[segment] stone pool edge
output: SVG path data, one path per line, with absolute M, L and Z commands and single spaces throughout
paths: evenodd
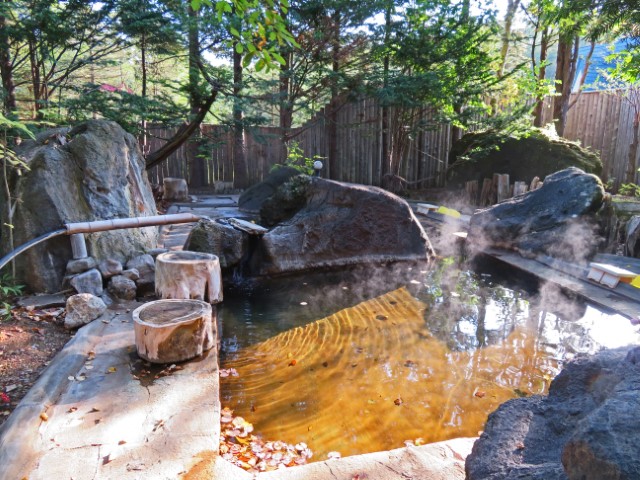
M 72 477 L 76 480 L 90 480 L 116 478 L 124 480 L 146 478 L 174 480 L 178 478 L 206 478 L 214 480 L 314 480 L 335 479 L 337 474 L 346 478 L 384 478 L 389 480 L 413 478 L 464 480 L 464 462 L 476 438 L 462 438 L 425 445 L 352 456 L 252 475 L 217 456 L 220 434 L 220 406 L 218 360 L 215 348 L 205 357 L 180 364 L 183 368 L 144 387 L 132 374 L 132 361 L 136 358 L 133 326 L 131 312 L 139 303 L 113 305 L 103 316 L 80 329 L 52 361 L 0 430 L 0 478 L 33 480 Z M 197 476 L 198 465 L 209 473 L 205 476 Z
M 132 375 L 132 363 L 135 358 L 135 344 L 131 312 L 139 303 L 113 305 L 104 315 L 79 330 L 74 337 L 55 357 L 0 430 L 0 478 L 13 479 L 28 478 L 32 480 L 71 477 L 75 480 L 117 478 L 122 480 L 146 478 L 174 480 L 185 474 L 201 451 L 219 451 L 220 413 L 218 359 L 213 348 L 207 356 L 180 364 L 182 368 L 145 386 Z
M 249 473 L 218 456 L 203 460 L 192 476 L 186 475 L 185 480 L 205 478 L 201 473 L 207 471 L 207 478 L 218 480 L 334 480 L 338 478 L 351 479 L 355 478 L 366 479 L 405 480 L 409 478 L 436 480 L 465 480 L 465 461 L 478 437 L 461 437 L 420 446 L 415 446 L 351 456 L 337 459 L 314 462 L 305 465 L 256 474 Z

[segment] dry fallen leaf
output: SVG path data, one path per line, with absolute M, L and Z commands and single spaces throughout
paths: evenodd
M 394 400 L 394 404 L 397 406 L 400 406 L 403 402 L 402 398 L 400 397 L 399 397 Z
M 292 359 L 289 363 L 288 366 L 295 366 L 297 364 L 297 360 L 296 359 Z

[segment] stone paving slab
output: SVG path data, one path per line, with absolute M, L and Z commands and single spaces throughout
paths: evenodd
M 55 358 L 0 430 L 0 478 L 8 480 L 27 478 L 31 480 L 58 479 L 90 480 L 107 479 L 122 480 L 135 479 L 174 480 L 184 474 L 202 451 L 217 451 L 220 432 L 219 419 L 220 411 L 217 355 L 213 354 L 179 364 L 183 368 L 144 385 L 133 375 L 135 367 L 142 364 L 136 355 L 131 311 L 137 304 L 130 303 L 107 311 L 101 318 L 80 329 L 75 336 Z

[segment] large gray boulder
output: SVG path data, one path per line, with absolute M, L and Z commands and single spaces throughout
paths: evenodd
M 18 151 L 31 170 L 13 180 L 11 192 L 21 200 L 17 205 L 13 221 L 14 245 L 18 246 L 40 235 L 60 228 L 64 223 L 130 217 L 156 215 L 156 208 L 145 170 L 144 161 L 136 139 L 112 121 L 92 120 L 71 129 L 60 129 L 39 135 L 35 141 L 26 141 Z M 19 279 L 35 291 L 58 291 L 61 286 L 67 262 L 72 258 L 69 239 L 63 236 L 49 240 L 17 257 Z M 111 257 L 122 262 L 157 245 L 157 227 L 139 229 L 124 229 L 86 235 L 89 254 L 99 262 Z M 9 250 L 8 237 L 3 230 L 2 241 L 3 254 Z M 3 223 L 8 222 L 4 207 L 1 212 Z
M 603 351 L 593 356 L 579 356 L 567 365 L 551 384 L 548 397 L 539 396 L 515 399 L 503 404 L 489 416 L 483 432 L 466 461 L 467 480 L 570 480 L 640 479 L 640 457 L 638 453 L 640 442 L 640 397 L 638 393 L 640 382 L 640 347 Z
M 541 188 L 477 212 L 471 218 L 468 244 L 473 248 L 497 247 L 514 249 L 526 255 L 544 254 L 573 261 L 586 258 L 595 251 L 600 240 L 595 232 L 596 225 L 595 214 L 602 207 L 605 193 L 604 188 L 599 178 L 574 167 L 571 167 L 548 176 Z
M 307 271 L 319 268 L 333 268 L 354 265 L 401 261 L 425 261 L 432 257 L 433 249 L 424 231 L 407 203 L 400 198 L 380 188 L 344 183 L 313 177 L 306 184 L 304 193 L 306 200 L 303 207 L 289 219 L 280 223 L 262 237 L 250 260 L 250 272 L 259 275 L 275 275 L 284 273 Z M 286 184 L 280 188 L 287 188 Z
M 232 269 L 239 265 L 244 256 L 248 254 L 249 234 L 235 228 L 227 223 L 210 219 L 205 217 L 200 219 L 195 225 L 190 233 L 185 245 L 185 250 L 191 251 L 208 253 L 216 255 L 219 259 L 221 269 L 226 270 Z

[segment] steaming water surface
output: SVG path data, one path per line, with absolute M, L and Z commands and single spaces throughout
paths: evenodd
M 390 280 L 384 273 L 369 274 L 365 280 L 351 276 L 310 276 L 242 289 L 227 295 L 219 314 L 223 322 L 222 368 L 235 368 L 240 375 L 221 378 L 222 403 L 255 425 L 255 432 L 270 440 L 281 440 L 291 443 L 306 442 L 315 454 L 313 460 L 325 460 L 328 452 L 338 450 L 343 456 L 397 448 L 409 440 L 427 443 L 462 436 L 477 436 L 490 412 L 503 402 L 520 395 L 545 394 L 551 381 L 566 360 L 581 352 L 592 353 L 604 347 L 613 347 L 640 342 L 640 331 L 621 316 L 603 313 L 587 305 L 573 303 L 551 289 L 543 288 L 532 295 L 494 283 L 491 276 L 465 272 L 446 265 L 433 271 L 414 269 L 403 280 Z

